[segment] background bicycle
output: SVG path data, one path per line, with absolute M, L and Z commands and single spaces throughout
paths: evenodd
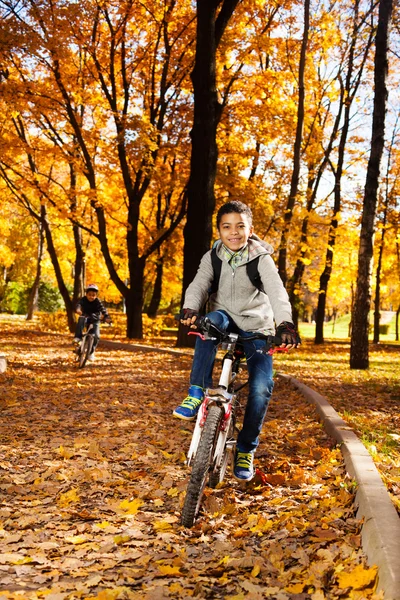
M 204 400 L 199 410 L 188 453 L 187 464 L 192 465 L 192 469 L 188 485 L 181 518 L 182 524 L 186 527 L 192 526 L 199 512 L 204 491 L 207 484 L 214 489 L 223 480 L 228 466 L 232 461 L 236 445 L 236 439 L 239 430 L 237 426 L 237 410 L 239 406 L 239 393 L 248 383 L 247 377 L 240 385 L 237 380 L 240 368 L 240 362 L 245 356 L 241 341 L 249 341 L 257 339 L 265 340 L 266 344 L 263 351 L 271 353 L 275 351 L 282 341 L 278 338 L 257 333 L 242 339 L 237 333 L 225 332 L 218 328 L 206 317 L 199 317 L 196 323 L 198 332 L 189 332 L 201 336 L 203 340 L 210 339 L 216 341 L 221 349 L 226 350 L 222 363 L 222 367 L 217 388 L 206 390 Z
M 77 363 L 79 368 L 83 368 L 86 364 L 94 350 L 95 338 L 95 323 L 99 323 L 99 319 L 93 319 L 93 316 L 89 317 L 82 314 L 78 320 L 82 326 L 82 340 L 78 341 L 75 350 Z
M 78 345 L 75 350 L 77 363 L 79 368 L 83 368 L 88 360 L 93 360 L 96 347 L 99 340 L 99 332 L 100 322 L 104 319 L 99 315 L 94 314 L 89 316 L 85 315 L 80 316 L 77 323 L 81 326 L 82 336 L 82 340 L 75 338 L 74 342 Z M 111 327 L 112 324 L 111 320 L 106 320 Z

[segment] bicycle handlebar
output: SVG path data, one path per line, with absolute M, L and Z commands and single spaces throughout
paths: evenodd
M 219 328 L 206 316 L 198 316 L 194 324 L 196 328 L 203 333 L 189 332 L 191 334 L 200 335 L 203 339 L 207 339 L 202 333 L 212 334 L 211 329 L 215 331 L 218 337 L 213 339 L 218 339 L 219 343 L 228 342 L 232 342 L 231 336 L 232 334 Z M 282 341 L 280 337 L 258 333 L 254 333 L 249 336 L 237 336 L 236 341 L 241 342 L 259 340 L 265 340 L 265 347 L 260 352 L 267 353 L 272 349 L 281 345 Z M 286 348 L 276 348 L 276 350 L 287 351 Z

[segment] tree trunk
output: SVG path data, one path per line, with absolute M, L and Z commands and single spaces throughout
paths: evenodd
M 356 49 L 357 37 L 359 34 L 358 10 L 359 6 L 357 1 L 354 8 L 354 15 L 353 26 L 345 84 L 341 96 L 341 106 L 344 105 L 344 120 L 339 143 L 338 151 L 337 166 L 334 172 L 335 183 L 334 188 L 334 205 L 329 230 L 324 269 L 320 277 L 320 281 L 316 322 L 315 344 L 322 344 L 324 341 L 324 327 L 326 304 L 329 283 L 331 276 L 338 224 L 338 219 L 341 209 L 341 187 L 344 165 L 345 153 L 350 124 L 352 103 L 361 81 L 366 59 L 372 42 L 371 38 L 368 39 L 363 50 L 364 58 L 353 82 L 354 60 Z
M 384 245 L 386 228 L 388 205 L 389 198 L 387 194 L 385 201 L 384 213 L 382 230 L 378 256 L 378 260 L 376 272 L 376 282 L 374 304 L 374 326 L 373 343 L 379 343 L 380 335 L 380 286 L 381 276 L 383 257 Z
M 144 288 L 144 273 L 145 261 L 143 258 L 139 258 L 134 261 L 130 261 L 130 286 L 126 296 L 125 294 L 127 322 L 127 338 L 140 339 L 143 337 L 143 328 L 142 315 Z
M 380 337 L 380 286 L 382 267 L 384 247 L 390 200 L 391 198 L 391 194 L 389 190 L 389 178 L 392 160 L 392 152 L 395 146 L 396 138 L 396 128 L 394 128 L 388 154 L 386 177 L 385 195 L 383 209 L 381 237 L 379 248 L 377 269 L 376 272 L 376 283 L 374 303 L 374 328 L 373 343 L 379 343 Z M 399 280 L 400 278 L 400 267 L 399 269 Z
M 74 306 L 80 298 L 84 295 L 85 285 L 85 255 L 82 244 L 82 230 L 78 225 L 74 224 L 73 227 L 73 232 L 75 244 L 75 249 L 74 276 L 73 301 Z
M 285 286 L 287 279 L 287 271 L 286 267 L 287 257 L 287 246 L 290 227 L 292 219 L 294 205 L 298 192 L 298 188 L 300 172 L 301 154 L 301 146 L 303 137 L 304 115 L 304 106 L 305 92 L 304 79 L 309 30 L 310 0 L 304 0 L 304 26 L 299 65 L 298 79 L 299 87 L 296 133 L 294 149 L 293 167 L 289 197 L 284 215 L 284 223 L 280 243 L 278 259 L 278 271 Z
M 44 240 L 43 225 L 41 220 L 38 224 L 38 244 L 37 263 L 36 274 L 34 282 L 32 288 L 30 292 L 28 305 L 27 320 L 32 320 L 34 313 L 38 310 L 39 289 L 41 278 L 42 262 L 44 247 Z M 45 207 L 41 206 L 41 214 L 43 215 L 44 208 Z
M 370 269 L 373 252 L 373 237 L 381 159 L 383 151 L 385 128 L 385 119 L 387 96 L 386 82 L 388 69 L 388 47 L 389 31 L 393 6 L 392 0 L 381 0 L 379 4 L 379 17 L 375 44 L 376 48 L 374 72 L 375 87 L 372 132 L 371 151 L 367 171 L 362 218 L 358 263 L 358 275 L 352 323 L 352 330 L 350 354 L 350 368 L 357 369 L 367 369 L 369 365 L 369 348 L 368 343 L 369 321 L 369 313 L 371 300 L 370 281 Z
M 195 63 L 192 75 L 194 98 L 194 120 L 191 134 L 192 140 L 191 167 L 187 193 L 188 198 L 187 217 L 184 233 L 183 294 L 195 275 L 202 256 L 209 250 L 212 237 L 212 217 L 215 205 L 214 187 L 217 163 L 217 155 L 216 130 L 221 117 L 222 107 L 218 100 L 216 85 L 216 50 L 229 20 L 239 0 L 224 0 L 217 17 L 217 8 L 221 5 L 220 0 L 197 0 L 197 30 Z M 178 346 L 188 346 L 188 341 L 184 328 L 180 327 L 177 342 Z
M 67 319 L 70 332 L 73 333 L 75 328 L 73 305 L 67 289 L 64 282 L 55 247 L 53 241 L 50 226 L 46 216 L 43 217 L 43 225 L 47 243 L 47 247 L 54 269 L 59 290 L 64 302 L 67 314 Z
M 156 317 L 158 311 L 162 296 L 162 289 L 163 267 L 164 259 L 161 255 L 157 260 L 156 267 L 156 277 L 155 281 L 151 300 L 147 311 L 147 315 L 151 318 Z
M 316 195 L 319 180 L 315 178 L 312 167 L 309 171 L 307 190 L 307 198 L 306 215 L 303 220 L 302 225 L 300 241 L 300 255 L 297 260 L 294 272 L 288 283 L 287 289 L 292 307 L 292 312 L 293 322 L 296 328 L 298 328 L 299 316 L 299 292 L 305 268 L 305 264 L 304 260 L 307 252 L 307 236 L 309 220 L 309 216 L 313 206 Z

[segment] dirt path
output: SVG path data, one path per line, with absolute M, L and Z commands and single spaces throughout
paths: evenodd
M 96 362 L 80 372 L 75 368 L 70 343 L 45 334 L 11 330 L 5 324 L 0 333 L 1 351 L 7 355 L 9 369 L 0 378 L 1 439 L 0 444 L 0 599 L 15 598 L 58 600 L 81 598 L 117 599 L 202 598 L 236 600 L 266 598 L 298 600 L 332 598 L 383 598 L 373 592 L 376 570 L 367 567 L 360 547 L 359 524 L 354 517 L 353 484 L 344 477 L 342 458 L 317 421 L 313 409 L 285 383 L 277 383 L 255 464 L 266 477 L 244 488 L 229 476 L 221 488 L 207 493 L 204 513 L 192 530 L 183 529 L 179 523 L 188 472 L 184 462 L 192 425 L 171 418 L 172 407 L 185 395 L 190 359 L 159 353 L 137 353 L 99 349 Z

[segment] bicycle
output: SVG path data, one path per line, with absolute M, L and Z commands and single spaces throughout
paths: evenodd
M 204 340 L 209 339 L 217 341 L 219 347 L 226 351 L 222 364 L 218 387 L 214 389 L 207 389 L 198 413 L 187 457 L 187 466 L 193 465 L 182 510 L 181 521 L 182 525 L 189 528 L 193 525 L 201 506 L 202 497 L 208 481 L 209 487 L 214 488 L 223 481 L 228 465 L 233 462 L 236 440 L 239 430 L 237 426 L 237 410 L 239 406 L 239 398 L 238 393 L 248 384 L 248 380 L 235 388 L 235 382 L 240 369 L 240 364 L 245 355 L 240 342 L 261 339 L 266 341 L 265 349 L 259 351 L 271 354 L 279 349 L 282 340 L 274 336 L 257 333 L 247 337 L 242 337 L 237 334 L 223 331 L 216 326 L 206 317 L 198 317 L 196 321 L 196 327 L 198 331 L 188 333 L 200 336 Z
M 78 345 L 75 351 L 76 353 L 76 360 L 78 364 L 78 368 L 82 368 L 85 366 L 88 359 L 93 350 L 95 340 L 94 331 L 93 316 L 90 317 L 83 315 L 79 317 L 79 320 L 85 320 L 82 329 L 83 333 L 82 340 Z

